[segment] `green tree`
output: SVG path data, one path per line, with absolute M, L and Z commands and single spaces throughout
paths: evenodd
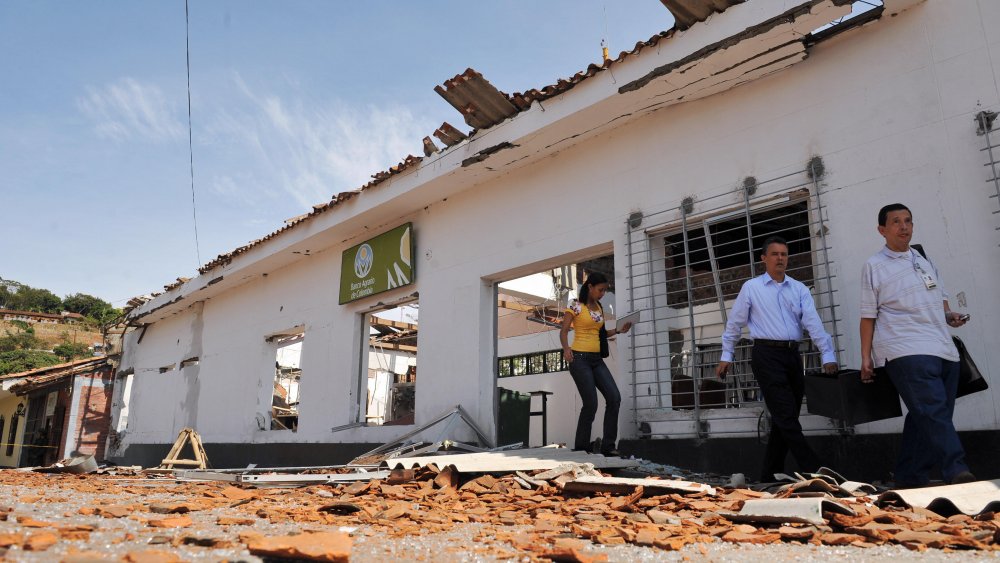
M 10 351 L 0 352 L 0 375 L 22 372 L 57 364 L 62 362 L 59 357 L 44 351 L 22 349 Z
M 25 286 L 17 292 L 18 297 L 22 299 L 22 309 L 30 311 L 46 313 L 59 313 L 62 309 L 62 300 L 56 295 L 47 289 L 35 288 Z
M 28 350 L 40 347 L 41 343 L 35 334 L 34 328 L 24 321 L 13 321 L 12 323 L 19 330 L 13 333 L 9 330 L 5 330 L 5 335 L 0 338 L 0 352 L 8 352 L 18 350 Z
M 62 309 L 62 301 L 57 295 L 46 289 L 34 288 L 12 280 L 0 280 L 0 307 L 12 309 L 46 313 L 59 313 Z
M 85 344 L 81 343 L 76 343 L 64 342 L 54 347 L 53 353 L 64 361 L 68 361 L 79 358 L 90 356 L 91 354 L 89 347 Z
M 111 304 L 97 297 L 81 293 L 74 293 L 66 296 L 62 301 L 64 310 L 71 312 L 78 313 L 91 318 L 98 318 L 107 310 L 112 308 Z

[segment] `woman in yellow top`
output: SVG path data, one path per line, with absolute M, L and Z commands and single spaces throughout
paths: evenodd
M 602 358 L 599 333 L 604 324 L 604 315 L 600 300 L 608 290 L 608 281 L 603 274 L 593 272 L 579 289 L 579 299 L 570 303 L 564 315 L 560 335 L 564 358 L 569 364 L 569 370 L 581 396 L 583 406 L 579 416 L 574 445 L 574 450 L 589 450 L 591 443 L 591 430 L 598 404 L 597 391 L 604 397 L 606 403 L 604 417 L 601 453 L 610 456 L 620 455 L 616 448 L 617 428 L 621 395 L 612 375 Z M 572 327 L 574 334 L 572 346 L 568 343 L 568 334 Z M 620 332 L 628 332 L 632 323 L 626 323 Z M 608 337 L 618 332 L 613 328 L 608 330 Z

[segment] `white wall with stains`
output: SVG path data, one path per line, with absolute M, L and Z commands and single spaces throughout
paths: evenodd
M 417 425 L 460 404 L 487 430 L 494 428 L 494 297 L 492 283 L 614 251 L 619 288 L 627 288 L 625 221 L 631 211 L 676 207 L 684 196 L 732 192 L 745 175 L 767 178 L 802 168 L 812 155 L 825 162 L 824 200 L 847 363 L 857 365 L 859 279 L 862 263 L 882 245 L 874 226 L 877 209 L 899 200 L 912 208 L 916 222 L 915 241 L 923 244 L 942 272 L 957 309 L 970 311 L 974 319 L 960 333 L 984 372 L 1000 373 L 997 330 L 1000 325 L 1000 239 L 998 205 L 973 117 L 979 110 L 1000 110 L 1000 27 L 1000 3 L 993 0 L 930 0 L 810 48 L 808 59 L 780 72 L 723 93 L 649 113 L 574 144 L 570 139 L 553 148 L 538 147 L 532 160 L 511 163 L 503 151 L 466 170 L 442 171 L 449 158 L 427 159 L 417 170 L 360 195 L 328 219 L 321 217 L 283 235 L 311 248 L 308 257 L 288 258 L 277 239 L 204 276 L 246 277 L 219 290 L 192 291 L 181 303 L 162 309 L 139 345 L 129 338 L 123 368 L 135 368 L 125 444 L 170 443 L 182 426 L 195 426 L 206 442 L 385 442 L 413 427 L 365 427 L 330 431 L 358 420 L 360 361 L 368 337 L 360 333 L 362 313 L 419 291 L 420 331 Z M 342 250 L 407 221 L 413 221 L 417 263 L 416 284 L 346 305 L 336 304 Z M 268 406 L 273 355 L 264 338 L 296 326 L 305 326 L 299 432 L 259 431 L 254 416 Z M 998 429 L 999 380 L 990 391 L 960 400 L 955 422 L 960 429 Z M 624 394 L 621 436 L 635 436 L 624 340 L 612 367 Z M 614 79 L 605 72 L 549 104 L 593 93 Z M 558 416 L 575 418 L 578 402 L 562 384 Z M 191 355 L 201 356 L 198 366 L 161 374 L 154 370 Z M 898 432 L 902 419 L 859 428 L 860 432 Z M 570 115 L 553 127 L 571 127 L 573 119 L 613 120 L 617 115 Z M 523 129 L 545 114 L 534 109 L 511 120 Z M 737 7 L 703 24 L 709 28 L 725 18 L 751 17 Z M 482 147 L 509 129 L 486 130 Z M 627 68 L 655 64 L 643 52 Z M 623 290 L 617 298 L 625 309 L 629 296 Z

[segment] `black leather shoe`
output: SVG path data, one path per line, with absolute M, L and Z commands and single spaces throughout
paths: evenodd
M 602 451 L 601 454 L 606 457 L 621 457 L 621 456 L 620 452 L 616 449 L 611 450 L 607 451 Z

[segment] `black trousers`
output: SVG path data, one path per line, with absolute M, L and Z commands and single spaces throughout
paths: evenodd
M 614 450 L 616 445 L 621 395 L 613 377 L 599 353 L 573 352 L 574 358 L 568 368 L 581 396 L 582 406 L 575 435 L 574 450 L 589 450 L 591 442 L 591 432 L 598 405 L 597 394 L 599 390 L 605 401 L 605 408 L 603 426 L 602 453 L 607 453 Z
M 770 347 L 758 344 L 752 348 L 751 365 L 771 417 L 771 426 L 760 481 L 769 482 L 774 480 L 774 473 L 784 472 L 785 459 L 790 451 L 795 458 L 801 471 L 814 472 L 821 466 L 819 458 L 807 442 L 803 434 L 799 418 L 804 391 L 804 373 L 800 354 L 793 349 Z

